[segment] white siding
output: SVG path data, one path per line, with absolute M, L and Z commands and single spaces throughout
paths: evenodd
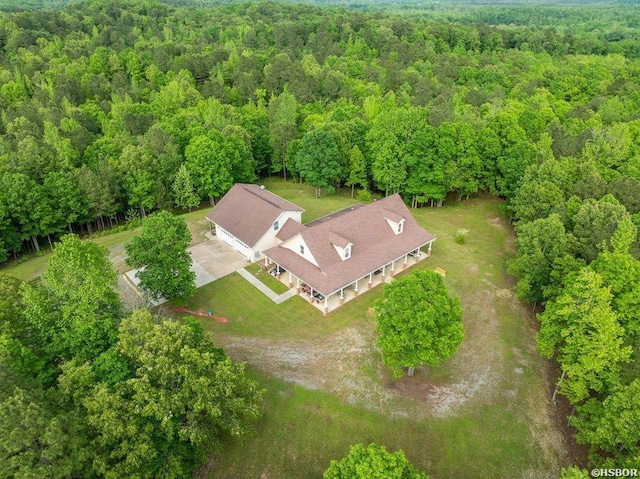
M 345 258 L 345 248 L 343 248 L 334 244 L 332 244 L 332 245 L 338 254 L 341 259 L 344 260 L 348 259 L 352 256 L 353 252 L 353 245 L 352 243 L 348 243 L 347 248 L 351 248 L 349 258 Z
M 278 241 L 276 235 L 284 225 L 289 218 L 301 224 L 301 211 L 286 211 L 281 213 L 281 214 L 277 219 L 279 227 L 277 231 L 273 229 L 273 223 L 271 226 L 258 241 L 253 247 L 254 252 L 259 252 L 259 256 L 266 250 L 277 245 Z M 257 260 L 256 256 L 252 256 L 251 262 Z
M 397 235 L 403 232 L 404 224 L 404 219 L 401 220 L 400 223 L 395 222 L 387 218 L 385 218 L 385 219 L 395 234 Z M 402 228 L 398 229 L 401 223 L 402 224 Z
M 233 245 L 236 250 L 246 257 L 251 261 L 252 259 L 252 250 L 245 244 L 236 238 Z
M 279 246 L 289 249 L 313 264 L 317 267 L 319 265 L 313 256 L 308 246 L 302 237 L 301 233 L 299 233 L 290 238 L 284 242 Z M 301 253 L 300 246 L 304 246 L 304 253 Z
M 246 257 L 251 261 L 253 257 L 253 253 L 252 249 L 225 230 L 218 225 L 216 225 L 216 235 L 227 244 Z

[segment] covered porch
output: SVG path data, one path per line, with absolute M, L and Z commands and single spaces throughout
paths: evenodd
M 383 283 L 390 283 L 396 274 L 431 256 L 432 242 L 424 246 L 428 248 L 424 252 L 421 247 L 406 254 L 360 277 L 339 289 L 325 295 L 314 288 L 312 284 L 308 284 L 303 280 L 277 263 L 267 258 L 260 262 L 261 266 L 274 275 L 277 279 L 290 288 L 295 288 L 298 295 L 325 314 L 330 313 L 352 299 Z

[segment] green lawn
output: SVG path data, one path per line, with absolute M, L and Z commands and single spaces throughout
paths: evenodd
M 281 294 L 287 292 L 289 288 L 284 284 L 278 280 L 273 276 L 267 272 L 258 265 L 254 263 L 246 267 L 245 269 L 260 281 L 268 287 L 277 294 Z
M 250 336 L 266 338 L 313 339 L 324 337 L 350 325 L 367 323 L 366 310 L 373 300 L 382 293 L 382 289 L 378 288 L 355 300 L 348 302 L 345 306 L 326 316 L 305 301 L 302 297 L 296 296 L 278 305 L 273 302 L 237 273 L 227 276 L 199 288 L 196 294 L 186 302 L 190 309 L 204 308 L 212 310 L 215 315 L 226 317 L 231 320 L 229 324 L 223 325 L 215 321 L 204 321 L 205 329 L 216 335 Z
M 110 259 L 117 271 L 121 273 L 128 270 L 124 262 L 125 258 L 124 245 L 140 233 L 140 228 L 135 229 L 93 238 L 89 238 L 89 240 L 105 247 L 110 251 Z M 31 280 L 41 275 L 45 270 L 51 254 L 49 250 L 44 250 L 38 255 L 33 257 L 26 261 L 16 265 L 11 265 L 0 269 L 0 274 L 6 274 L 11 275 L 23 280 Z M 208 209 L 204 209 L 181 215 L 186 221 L 192 235 L 192 245 L 202 242 L 205 238 L 204 233 L 209 230 L 208 221 L 203 218 Z
M 267 178 L 260 181 L 267 189 L 303 208 L 302 222 L 306 223 L 327 214 L 347 207 L 358 202 L 356 198 L 351 198 L 350 188 L 341 188 L 340 192 L 327 195 L 323 189 L 320 198 L 315 198 L 314 189 L 305 184 L 290 182 L 292 181 L 285 182 L 278 178 Z
M 271 376 L 260 363 L 247 368 L 269 392 L 255 436 L 243 444 L 231 443 L 200 472 L 198 477 L 231 479 L 249 477 L 274 478 L 319 478 L 331 459 L 343 456 L 351 443 L 375 441 L 392 449 L 402 448 L 410 459 L 433 478 L 554 477 L 568 460 L 550 407 L 548 385 L 543 375 L 547 363 L 535 353 L 535 320 L 525 305 L 514 297 L 514 281 L 506 272 L 506 261 L 514 249 L 514 234 L 500 210 L 501 201 L 488 196 L 435 208 L 411 210 L 419 223 L 438 236 L 432 256 L 399 275 L 405 275 L 416 269 L 442 267 L 447 273 L 445 281 L 451 293 L 462 299 L 466 340 L 452 359 L 416 378 L 394 382 L 379 364 L 378 352 L 370 352 L 367 364 L 357 371 L 386 389 L 407 385 L 409 394 L 400 394 L 390 411 L 380 412 L 366 404 L 351 404 L 338 394 L 308 390 Z M 228 326 L 204 319 L 205 328 L 223 343 L 237 338 L 278 343 L 326 341 L 350 327 L 372 332 L 375 322 L 367 310 L 384 291 L 379 286 L 326 316 L 297 296 L 278 306 L 254 290 L 252 286 L 235 274 L 202 287 L 190 303 L 193 308 L 206 307 L 232 320 Z M 272 179 L 264 182 L 270 190 L 305 208 L 305 222 L 353 203 L 348 194 L 325 196 L 315 200 L 312 187 Z M 476 396 L 449 414 L 437 417 L 406 413 L 421 409 L 420 388 L 461 386 L 461 395 L 477 386 Z M 470 231 L 465 245 L 454 242 L 456 229 L 464 227 Z M 488 377 L 475 384 L 474 377 L 486 369 Z
M 409 418 L 397 418 L 379 415 L 357 406 L 347 404 L 332 395 L 317 391 L 312 391 L 269 377 L 253 374 L 259 383 L 267 389 L 262 416 L 256 426 L 255 435 L 243 443 L 234 442 L 194 475 L 197 479 L 212 478 L 279 478 L 320 479 L 332 458 L 340 458 L 347 454 L 350 444 L 378 442 L 391 450 L 402 449 L 410 461 L 418 467 L 429 472 L 431 479 L 446 478 L 513 478 L 541 476 L 523 476 L 523 462 L 519 458 L 534 456 L 540 452 L 523 440 L 529 435 L 529 426 L 515 413 L 489 408 L 478 413 L 445 420 L 416 421 Z
M 213 479 L 253 478 L 274 479 L 320 478 L 331 459 L 343 457 L 352 443 L 374 441 L 392 449 L 401 448 L 415 465 L 427 471 L 432 479 L 455 478 L 541 478 L 558 477 L 560 467 L 567 464 L 566 444 L 557 426 L 549 399 L 551 386 L 544 376 L 548 364 L 536 354 L 534 334 L 537 324 L 528 307 L 514 297 L 514 281 L 506 272 L 506 261 L 514 250 L 514 234 L 500 210 L 501 200 L 486 196 L 461 202 L 448 202 L 444 207 L 411 210 L 418 222 L 437 236 L 432 256 L 399 275 L 421 268 L 442 267 L 447 273 L 445 281 L 451 293 L 461 298 L 466 339 L 452 359 L 411 379 L 393 380 L 380 363 L 379 354 L 373 347 L 375 321 L 368 310 L 384 291 L 379 286 L 326 316 L 297 296 L 277 306 L 236 273 L 202 287 L 189 302 L 190 309 L 204 308 L 231 319 L 227 326 L 205 318 L 202 323 L 222 345 L 240 341 L 244 344 L 296 346 L 300 344 L 328 345 L 344 331 L 361 331 L 372 343 L 351 363 L 343 363 L 378 389 L 395 395 L 387 409 L 376 408 L 375 399 L 351 400 L 339 390 L 309 390 L 274 376 L 267 367 L 251 362 L 251 354 L 244 355 L 249 372 L 267 391 L 263 413 L 256 425 L 256 435 L 242 444 L 231 441 L 197 473 L 197 477 Z M 315 199 L 312 187 L 273 178 L 262 181 L 268 189 L 306 209 L 302 219 L 306 222 L 355 203 L 347 189 Z M 110 258 L 121 272 L 124 268 L 124 244 L 138 232 L 134 230 L 92 240 L 110 249 Z M 425 412 L 448 403 L 446 393 L 441 401 L 425 398 L 432 389 L 453 390 L 460 388 L 459 397 L 470 397 L 445 414 L 437 415 Z M 46 254 L 1 272 L 29 279 L 41 274 L 49 258 Z M 196 244 L 209 228 L 202 210 L 185 215 Z M 317 368 L 318 375 L 326 375 L 340 369 L 343 359 L 339 353 L 325 369 Z M 466 245 L 453 241 L 458 228 L 469 229 Z

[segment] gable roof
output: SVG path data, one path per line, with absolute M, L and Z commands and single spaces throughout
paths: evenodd
M 272 247 L 263 253 L 326 296 L 400 257 L 434 240 L 435 236 L 422 228 L 415 220 L 399 195 L 396 194 L 366 205 L 357 205 L 307 224 L 308 228 L 300 233 L 319 266 L 314 265 L 293 251 L 281 246 Z M 333 246 L 336 238 L 346 239 L 353 244 L 350 258 L 343 260 Z M 405 219 L 403 232 L 397 235 L 385 220 L 390 215 Z
M 218 225 L 252 248 L 284 211 L 305 211 L 298 206 L 257 185 L 237 183 L 233 186 L 206 216 L 211 221 Z
M 307 226 L 301 224 L 294 220 L 289 218 L 280 229 L 275 237 L 283 241 L 289 238 L 298 233 L 306 230 Z
M 383 212 L 385 219 L 387 219 L 395 223 L 399 223 L 405 218 L 395 212 L 388 209 L 384 209 Z
M 352 242 L 340 235 L 331 231 L 329 234 L 329 240 L 332 244 L 341 248 L 345 248 Z

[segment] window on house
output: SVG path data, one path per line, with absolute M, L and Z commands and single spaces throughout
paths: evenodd
M 274 231 L 277 231 L 279 228 L 279 221 L 277 220 L 273 223 L 273 227 Z
M 300 245 L 300 254 L 304 255 L 305 251 L 304 245 Z
M 397 232 L 397 233 L 401 233 L 403 232 L 403 228 L 404 222 L 402 221 L 398 223 Z
M 350 257 L 351 253 L 351 246 L 348 246 L 344 251 L 344 259 L 348 259 Z

